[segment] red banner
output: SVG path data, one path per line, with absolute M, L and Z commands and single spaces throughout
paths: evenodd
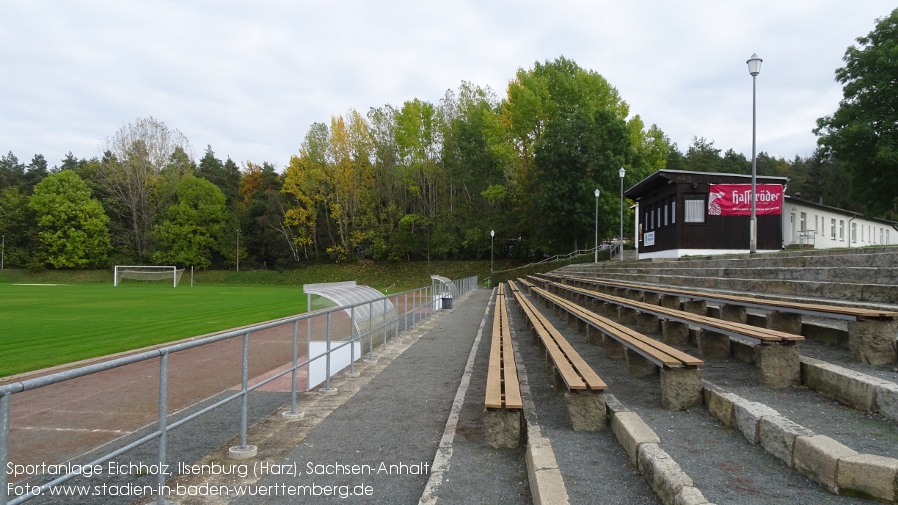
M 724 216 L 751 216 L 751 184 L 711 184 L 708 202 L 708 214 Z M 776 184 L 756 184 L 756 191 L 757 196 L 756 205 L 756 215 L 778 215 L 782 214 L 783 198 L 783 186 Z

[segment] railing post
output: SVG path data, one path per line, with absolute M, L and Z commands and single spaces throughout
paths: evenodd
M 159 505 L 165 505 L 165 498 L 163 492 L 165 485 L 166 474 L 162 470 L 166 468 L 167 450 L 167 415 L 168 361 L 169 353 L 163 350 L 160 359 L 160 367 L 158 409 L 158 430 L 160 434 L 158 441 L 158 454 L 159 472 L 157 475 L 157 496 L 156 503 Z
M 290 411 L 281 413 L 283 417 L 289 420 L 297 420 L 305 416 L 302 412 L 297 412 L 297 391 L 296 387 L 298 355 L 298 333 L 299 321 L 298 319 L 293 322 L 292 360 L 291 379 L 291 406 Z M 308 314 L 306 319 L 309 319 Z
M 332 311 L 328 311 L 326 318 L 326 372 L 325 387 L 321 390 L 325 394 L 331 394 L 337 392 L 331 388 L 330 382 L 331 374 L 331 331 Z
M 399 302 L 399 296 L 397 293 L 396 298 L 396 302 L 394 307 L 396 312 L 395 323 L 395 330 L 394 342 L 398 341 L 399 335 L 399 314 L 398 310 Z
M 258 447 L 247 444 L 248 419 L 248 385 L 249 363 L 249 338 L 250 332 L 243 333 L 242 379 L 241 418 L 240 447 L 231 447 L 229 450 L 229 456 L 233 459 L 246 459 L 256 456 Z
M 373 301 L 369 301 L 369 317 L 368 326 L 369 346 L 368 361 L 374 361 L 373 346 Z
M 350 364 L 350 371 L 346 375 L 349 377 L 358 377 L 358 375 L 355 371 L 354 366 L 355 358 L 354 349 L 355 337 L 359 335 L 355 332 L 356 322 L 355 313 L 356 315 L 357 305 L 350 308 L 351 321 L 350 328 L 350 351 L 351 355 Z
M 387 317 L 388 297 L 384 297 L 383 302 L 382 314 L 381 316 L 383 327 L 383 349 L 387 349 L 387 334 L 388 330 L 387 325 Z
M 9 462 L 9 442 L 10 420 L 10 394 L 0 395 L 0 466 L 0 487 L 0 505 L 7 505 L 9 497 L 8 494 L 8 482 L 7 465 Z

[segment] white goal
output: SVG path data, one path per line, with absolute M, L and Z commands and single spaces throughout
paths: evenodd
M 118 286 L 122 280 L 127 279 L 146 281 L 166 281 L 171 282 L 176 288 L 185 269 L 179 269 L 175 266 L 126 266 L 116 265 L 114 268 L 114 286 Z

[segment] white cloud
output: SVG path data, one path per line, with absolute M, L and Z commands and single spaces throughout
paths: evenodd
M 685 150 L 695 135 L 714 141 L 716 147 L 751 154 L 751 80 L 744 62 L 756 51 L 765 61 L 758 79 L 758 149 L 780 157 L 807 156 L 815 149 L 814 120 L 836 110 L 842 87 L 832 79 L 846 48 L 894 8 L 882 0 L 848 3 L 838 0 L 729 2 L 698 0 L 679 2 L 537 1 L 459 2 L 275 1 L 247 2 L 122 2 L 98 1 L 76 3 L 39 1 L 0 3 L 0 19 L 6 21 L 0 35 L 0 91 L 4 106 L 0 121 L 0 150 L 27 159 L 40 152 L 54 165 L 70 150 L 79 158 L 97 155 L 97 146 L 124 124 L 149 115 L 186 134 L 199 154 L 210 144 L 218 156 L 242 161 L 270 161 L 283 168 L 313 122 L 326 122 L 351 108 L 361 111 L 418 98 L 434 102 L 464 81 L 493 88 L 500 96 L 517 69 L 563 55 L 606 77 L 647 124 L 655 123 Z

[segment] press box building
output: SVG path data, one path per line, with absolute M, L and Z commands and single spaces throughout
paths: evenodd
M 625 191 L 625 195 L 634 201 L 636 246 L 639 258 L 675 258 L 684 256 L 744 253 L 749 251 L 751 175 L 664 170 L 659 170 Z M 791 246 L 821 248 L 898 244 L 898 229 L 893 222 L 864 218 L 855 213 L 802 200 L 785 194 L 788 177 L 756 176 L 757 205 L 757 252 L 774 252 Z

